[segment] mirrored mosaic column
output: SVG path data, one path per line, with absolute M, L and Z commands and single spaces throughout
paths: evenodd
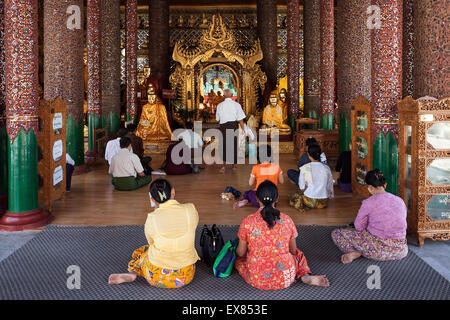
M 301 47 L 300 42 L 300 13 L 299 0 L 287 0 L 287 58 L 288 62 L 287 67 L 287 76 L 288 86 L 287 91 L 288 113 L 288 123 L 293 130 L 295 130 L 295 120 L 297 119 L 299 112 L 299 96 L 300 62 L 300 51 Z
M 450 65 L 449 42 L 449 0 L 414 0 L 414 78 L 414 98 L 419 98 L 425 96 L 431 96 L 439 99 L 450 95 L 449 84 Z
M 370 101 L 371 95 L 371 31 L 366 25 L 367 17 L 366 10 L 371 4 L 371 0 L 338 0 L 336 8 L 336 48 L 337 70 L 337 96 L 339 119 L 339 152 L 348 151 L 351 140 L 351 101 L 360 94 Z
M 278 48 L 277 47 L 277 4 L 276 0 L 257 0 L 257 24 L 258 36 L 260 40 L 263 53 L 263 67 L 268 79 L 265 91 L 271 91 L 276 88 L 277 80 Z M 268 102 L 269 94 L 265 93 L 265 101 L 266 99 Z
M 88 143 L 88 150 L 87 155 L 90 156 L 97 152 L 97 146 L 94 146 L 94 139 L 93 135 L 94 129 L 99 129 L 102 125 L 101 113 L 102 93 L 101 55 L 101 44 L 102 40 L 101 29 L 101 19 L 102 0 L 88 0 L 87 3 L 87 82 L 87 105 L 89 138 Z
M 317 119 L 320 111 L 320 0 L 309 0 L 304 2 L 304 6 L 303 10 L 304 14 L 304 67 L 305 89 L 305 116 L 308 117 Z
M 414 14 L 414 0 L 404 0 L 403 3 L 403 54 L 402 71 L 403 75 L 402 86 L 403 93 L 402 94 L 403 97 L 410 96 L 412 97 L 414 93 L 414 81 L 413 77 L 414 65 L 414 20 L 413 22 Z
M 7 159 L 8 161 L 7 152 L 7 143 L 8 141 L 6 128 L 5 99 L 5 90 L 4 67 L 5 60 L 4 51 L 4 0 L 0 0 L 0 215 L 7 209 L 8 199 L 8 179 L 7 181 L 8 172 Z
M 66 4 L 66 10 L 71 13 L 66 15 L 66 36 L 65 45 L 67 49 L 65 53 L 66 55 L 64 60 L 65 70 L 65 99 L 67 103 L 66 141 L 67 151 L 75 162 L 75 169 L 74 174 L 86 172 L 87 168 L 84 161 L 84 121 L 83 117 L 84 113 L 84 38 L 84 0 L 63 0 Z
M 335 62 L 334 35 L 334 0 L 321 0 L 320 3 L 320 81 L 321 85 L 320 102 L 320 128 L 330 130 L 334 129 L 334 113 L 335 91 Z
M 159 92 L 161 99 L 161 91 L 168 88 L 169 80 L 169 44 L 170 40 L 169 35 L 169 0 L 149 0 L 149 18 L 150 22 L 149 39 L 149 61 L 153 77 L 157 79 L 159 83 Z M 194 91 L 189 94 L 194 94 Z M 170 112 L 168 114 L 170 118 Z
M 0 220 L 0 230 L 15 231 L 42 226 L 50 222 L 52 216 L 38 208 L 38 180 L 37 165 L 38 157 L 37 146 L 39 98 L 38 93 L 38 0 L 27 1 L 15 0 L 9 0 L 4 2 L 4 30 L 5 64 L 4 75 L 5 79 L 6 123 L 8 138 L 7 148 L 8 166 L 8 210 Z
M 108 127 L 108 132 L 115 133 L 120 127 L 120 0 L 102 0 L 102 11 L 102 92 L 102 114 Z
M 372 0 L 372 4 L 380 8 L 380 23 L 378 27 L 375 23 L 372 30 L 371 46 L 372 78 L 371 100 L 372 112 L 372 135 L 374 143 L 373 150 L 373 168 L 377 168 L 381 170 L 386 178 L 387 186 L 387 191 L 392 193 L 397 194 L 398 190 L 398 120 L 397 103 L 402 97 L 402 50 L 403 0 L 397 0 L 385 1 L 383 0 Z
M 126 58 L 126 77 L 127 111 L 126 120 L 136 122 L 137 108 L 137 0 L 126 0 L 126 48 L 125 52 Z

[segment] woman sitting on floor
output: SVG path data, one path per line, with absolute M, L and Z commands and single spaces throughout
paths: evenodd
M 386 186 L 385 179 L 380 170 L 376 169 L 367 173 L 365 181 L 372 196 L 363 201 L 354 223 L 355 228 L 335 229 L 331 235 L 334 242 L 344 254 L 341 258 L 342 263 L 347 264 L 360 257 L 363 256 L 369 259 L 381 261 L 394 260 L 399 260 L 407 256 L 408 250 L 406 238 L 406 223 L 407 208 L 401 198 L 385 191 Z
M 145 225 L 145 234 L 149 244 L 134 251 L 128 266 L 129 273 L 123 274 L 112 274 L 109 278 L 109 284 L 117 284 L 134 281 L 138 275 L 143 277 L 153 286 L 163 288 L 178 288 L 188 284 L 192 281 L 195 273 L 195 263 L 199 259 L 195 247 L 195 233 L 199 219 L 197 211 L 193 203 L 181 204 L 174 199 L 175 191 L 166 179 L 157 179 L 150 186 L 151 200 L 159 206 L 156 210 L 148 215 Z
M 249 180 L 250 187 L 256 183 L 254 190 L 250 190 L 245 192 L 242 200 L 235 202 L 233 207 L 236 209 L 244 206 L 250 203 L 252 205 L 257 208 L 261 207 L 260 206 L 256 196 L 256 191 L 258 187 L 263 181 L 268 180 L 273 182 L 277 186 L 279 181 L 282 185 L 284 182 L 283 173 L 279 165 L 271 162 L 273 161 L 272 154 L 272 148 L 268 145 L 260 145 L 257 156 L 259 164 L 253 166 L 251 174 Z M 265 156 L 263 152 L 266 152 Z
M 278 190 L 273 182 L 266 180 L 259 185 L 256 194 L 263 207 L 255 213 L 244 218 L 238 232 L 239 243 L 236 252 L 237 256 L 236 263 L 236 268 L 245 281 L 254 287 L 264 290 L 282 289 L 288 287 L 297 279 L 307 284 L 328 287 L 329 282 L 325 275 L 312 276 L 305 257 L 296 245 L 297 230 L 291 218 L 275 208 L 275 204 L 278 200 Z
M 290 196 L 290 204 L 301 210 L 309 208 L 312 209 L 317 209 L 326 208 L 328 204 L 328 199 L 334 197 L 333 179 L 330 168 L 327 165 L 320 162 L 321 151 L 320 146 L 314 144 L 308 147 L 308 156 L 311 162 L 304 165 L 300 168 L 300 173 L 298 182 L 300 190 L 292 196 Z

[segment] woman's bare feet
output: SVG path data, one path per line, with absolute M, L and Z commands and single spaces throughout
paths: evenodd
M 122 274 L 112 274 L 110 275 L 108 283 L 111 284 L 119 284 L 129 282 L 133 282 L 137 278 L 137 274 L 133 273 L 124 273 Z
M 236 209 L 240 208 L 248 204 L 248 200 L 240 200 L 242 201 L 238 201 L 233 204 L 233 208 Z
M 224 174 L 225 172 L 225 166 L 224 166 L 220 169 L 219 173 Z
M 310 275 L 305 275 L 301 277 L 302 282 L 303 282 L 306 284 L 315 286 L 328 287 L 330 286 L 329 281 L 326 276 L 327 275 L 318 275 L 314 276 Z
M 353 252 L 347 253 L 341 256 L 341 261 L 344 265 L 345 264 L 351 263 L 354 260 L 360 257 L 361 255 L 361 253 L 354 251 L 356 252 Z

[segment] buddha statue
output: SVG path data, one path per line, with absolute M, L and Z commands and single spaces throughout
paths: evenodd
M 290 134 L 291 130 L 289 126 L 285 123 L 288 118 L 283 116 L 283 111 L 282 107 L 278 104 L 278 100 L 277 96 L 276 91 L 273 91 L 269 98 L 269 104 L 265 108 L 263 114 L 262 122 L 263 126 L 263 130 L 267 131 L 268 135 L 273 129 L 278 130 L 279 134 L 284 135 Z
M 304 83 L 302 78 L 299 78 L 299 117 L 302 117 L 304 108 Z M 278 90 L 278 95 L 280 95 L 281 90 L 283 90 L 284 89 L 287 93 L 287 76 L 285 77 L 280 79 L 279 82 L 277 90 Z
M 150 83 L 147 91 L 148 103 L 143 106 L 138 127 L 136 131 L 136 135 L 142 138 L 144 142 L 155 142 L 171 140 L 172 132 L 168 120 L 166 108 L 161 102 L 155 91 L 154 85 Z
M 283 111 L 283 118 L 286 119 L 287 119 L 287 90 L 284 88 L 283 88 L 279 91 L 278 96 L 278 104 L 282 107 Z
M 200 25 L 198 26 L 203 29 L 208 28 L 208 20 L 204 12 L 203 14 L 202 21 Z

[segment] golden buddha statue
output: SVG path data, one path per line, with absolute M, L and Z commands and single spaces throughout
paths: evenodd
M 147 142 L 154 142 L 171 140 L 172 132 L 168 121 L 166 108 L 165 107 L 157 96 L 153 84 L 149 84 L 147 92 L 148 98 L 148 103 L 143 106 L 141 115 L 138 127 L 136 131 L 136 135 L 142 138 L 144 143 Z
M 299 108 L 300 114 L 303 114 L 304 106 L 304 83 L 302 78 L 299 78 Z M 278 89 L 277 87 L 278 92 L 278 96 L 280 96 L 280 92 L 284 89 L 287 93 L 287 76 L 285 77 L 280 79 L 279 82 Z
M 283 114 L 283 108 L 279 105 L 277 96 L 276 91 L 273 91 L 269 98 L 269 104 L 265 107 L 262 120 L 263 128 L 268 133 L 274 129 L 278 130 L 280 134 L 285 135 L 291 133 L 291 128 L 286 124 L 287 118 L 287 114 L 285 117 Z
M 283 119 L 287 119 L 287 90 L 284 88 L 283 88 L 279 91 L 278 96 L 278 104 L 282 107 L 283 111 Z

